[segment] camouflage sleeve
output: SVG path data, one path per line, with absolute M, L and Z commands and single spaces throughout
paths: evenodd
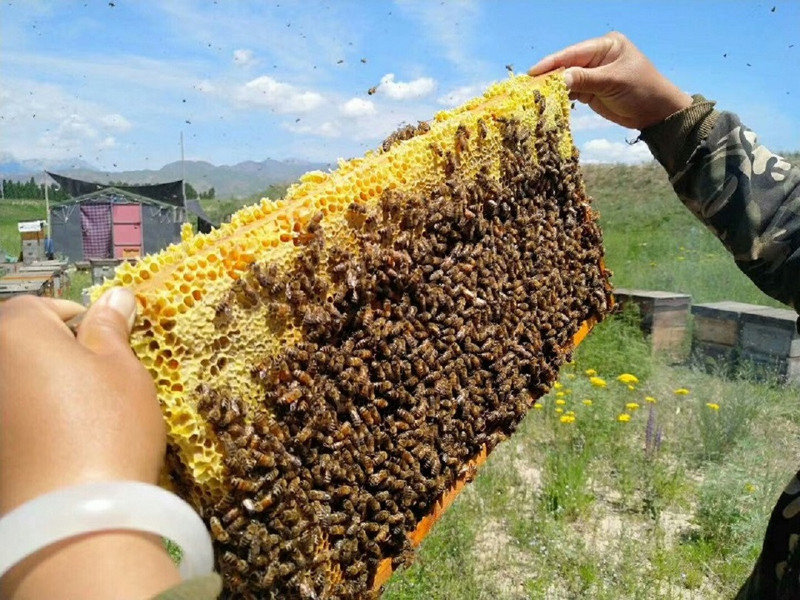
M 722 242 L 731 253 L 740 268 L 763 292 L 800 310 L 800 168 L 793 166 L 758 143 L 755 133 L 743 126 L 736 115 L 723 112 L 715 114 L 716 121 L 705 139 L 698 144 L 686 163 L 670 174 L 670 181 L 681 200 Z

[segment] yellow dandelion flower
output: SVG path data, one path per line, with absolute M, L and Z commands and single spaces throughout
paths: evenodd
M 560 398 L 558 398 L 555 402 L 556 405 L 558 405 L 562 406 L 566 404 L 566 402 L 564 399 Z
M 752 493 L 756 491 L 756 486 L 751 483 L 747 483 L 744 487 L 745 492 L 750 493 Z
M 575 420 L 575 415 L 565 414 L 560 417 L 560 422 L 566 424 L 570 424 L 574 422 Z
M 624 384 L 633 384 L 640 383 L 638 379 L 635 375 L 628 373 L 624 373 L 616 377 L 618 381 Z
M 626 404 L 626 409 L 634 411 L 637 410 L 641 406 L 637 403 L 635 402 L 631 402 Z
M 559 408 L 561 407 L 555 409 L 555 412 L 559 414 L 563 413 L 563 408 Z
M 588 369 L 585 371 L 585 375 L 589 377 L 593 377 L 597 375 L 597 371 L 594 369 Z
M 655 398 L 651 396 L 646 396 L 645 399 L 646 402 L 649 403 L 653 404 L 657 402 L 656 398 Z
M 690 394 L 690 390 L 686 388 L 679 388 L 674 390 L 675 395 L 688 395 Z
M 563 386 L 563 384 L 562 383 L 557 381 L 557 382 L 554 383 L 553 388 L 557 390 L 561 389 Z
M 590 378 L 590 382 L 593 386 L 601 388 L 606 388 L 607 384 L 605 380 L 599 377 L 595 376 L 591 376 Z
M 706 406 L 710 409 L 714 411 L 718 411 L 720 408 L 719 404 L 715 403 L 706 403 Z
M 561 391 L 556 392 L 556 396 L 557 398 L 561 398 L 565 396 L 566 395 L 564 391 L 563 390 Z
M 591 406 L 593 403 L 593 401 L 592 400 L 587 398 L 582 401 L 583 404 L 587 406 Z
M 539 410 L 543 409 L 543 405 L 542 404 L 537 402 L 533 407 L 535 409 L 539 409 Z
M 631 418 L 631 414 L 623 413 L 619 415 L 618 414 L 617 421 L 624 423 L 629 422 Z

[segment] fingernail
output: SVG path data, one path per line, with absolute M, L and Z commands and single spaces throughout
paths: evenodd
M 566 70 L 564 74 L 564 79 L 567 89 L 571 89 L 572 88 L 573 80 L 573 75 L 571 71 L 570 70 Z
M 128 329 L 131 329 L 135 320 L 136 312 L 136 300 L 134 294 L 126 288 L 120 287 L 115 287 L 108 291 L 103 298 L 105 304 L 116 311 L 124 317 L 128 323 Z

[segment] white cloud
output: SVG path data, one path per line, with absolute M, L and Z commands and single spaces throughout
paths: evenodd
M 653 157 L 646 144 L 642 142 L 634 144 L 613 141 L 603 138 L 588 140 L 580 148 L 580 161 L 586 163 L 624 163 L 629 164 L 647 162 L 652 161 Z M 631 139 L 635 138 L 637 132 L 632 132 Z
M 382 78 L 377 91 L 384 94 L 394 100 L 401 100 L 416 99 L 424 97 L 433 92 L 436 88 L 436 83 L 434 79 L 427 77 L 420 78 L 407 82 L 395 82 L 395 74 L 389 73 Z
M 315 92 L 302 91 L 292 85 L 278 81 L 268 76 L 261 76 L 245 84 L 238 89 L 237 98 L 244 105 L 256 107 L 265 107 L 280 113 L 297 113 L 310 111 L 320 106 L 324 101 L 323 95 Z
M 49 147 L 51 151 L 56 154 L 60 152 L 67 154 L 76 151 L 84 146 L 87 140 L 95 140 L 98 136 L 97 131 L 83 115 L 72 113 L 58 123 L 55 128 L 48 129 L 41 135 L 38 141 L 41 146 Z
M 327 138 L 336 138 L 341 136 L 341 128 L 336 122 L 326 121 L 317 125 L 309 124 L 299 124 L 295 123 L 285 124 L 284 128 L 293 133 L 317 136 Z
M 481 95 L 489 84 L 478 84 L 474 85 L 464 86 L 455 89 L 437 98 L 437 102 L 442 105 L 449 107 L 453 107 L 458 106 L 475 97 Z
M 577 115 L 573 115 L 570 120 L 571 129 L 574 131 L 581 131 L 601 129 L 611 127 L 614 125 L 599 115 L 592 113 L 593 114 Z
M 96 151 L 119 147 L 119 136 L 126 135 L 133 127 L 130 121 L 107 105 L 85 100 L 60 86 L 21 79 L 4 79 L 2 83 L 3 89 L 0 93 L 0 121 L 4 150 L 21 160 L 33 159 L 58 160 L 82 157 L 96 157 Z
M 117 113 L 111 113 L 100 118 L 100 123 L 108 129 L 114 131 L 123 132 L 128 131 L 132 128 L 132 124 L 123 116 Z
M 256 62 L 253 51 L 248 49 L 236 49 L 233 53 L 233 60 L 236 65 L 241 66 L 248 66 L 253 64 Z
M 376 110 L 373 101 L 355 97 L 341 105 L 340 109 L 342 114 L 348 117 L 358 117 L 375 114 Z

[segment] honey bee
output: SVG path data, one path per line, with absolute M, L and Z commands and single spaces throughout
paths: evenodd
M 347 210 L 351 212 L 363 215 L 367 213 L 367 208 L 362 204 L 354 202 L 348 206 Z
M 280 396 L 277 403 L 284 406 L 288 406 L 299 400 L 303 395 L 302 390 L 298 388 L 293 388 L 288 391 Z
M 457 128 L 455 136 L 456 143 L 455 144 L 456 150 L 459 152 L 466 152 L 468 149 L 468 141 L 470 134 L 467 128 L 461 123 Z
M 231 321 L 232 317 L 232 310 L 230 297 L 221 301 L 215 308 L 215 315 L 213 321 L 214 325 L 218 328 L 223 327 Z
M 218 517 L 212 516 L 209 521 L 210 530 L 213 538 L 217 541 L 224 543 L 229 541 L 230 537 L 227 531 L 223 527 Z
M 250 480 L 239 477 L 233 476 L 230 480 L 231 487 L 236 490 L 246 492 L 253 493 L 259 490 L 261 486 L 261 482 L 257 481 Z
M 275 500 L 272 494 L 266 494 L 256 501 L 248 498 L 242 501 L 243 507 L 250 513 L 260 513 L 270 508 L 274 504 Z

